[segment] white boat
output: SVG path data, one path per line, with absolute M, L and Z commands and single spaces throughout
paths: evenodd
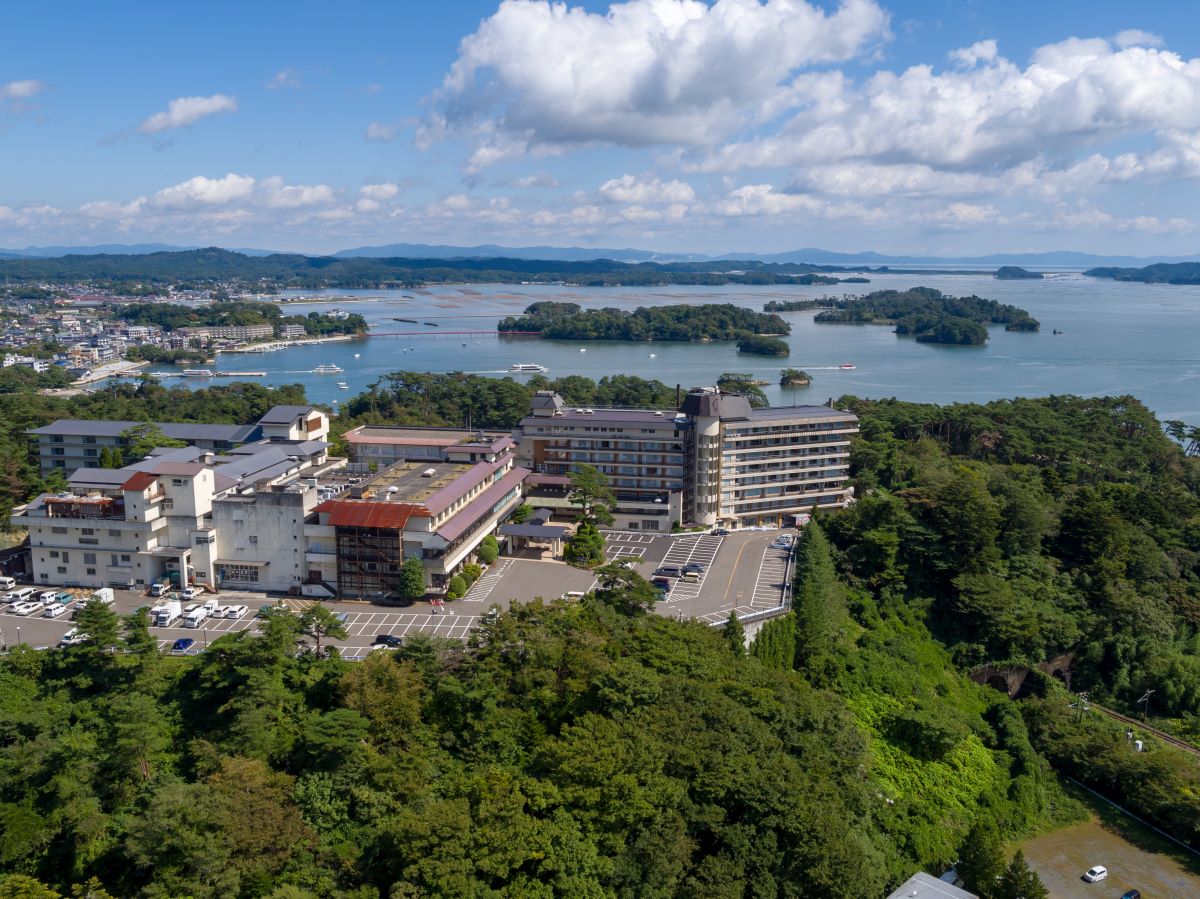
M 540 364 L 528 363 L 515 363 L 510 366 L 509 372 L 514 373 L 543 373 L 548 371 L 548 368 Z
M 844 370 L 852 370 L 856 369 L 856 364 L 847 362 L 839 365 L 838 368 Z
M 349 389 L 348 383 L 344 381 L 338 381 L 336 386 L 340 389 L 345 390 Z
M 354 356 L 355 360 L 356 359 L 360 358 L 361 353 L 355 353 Z
M 584 348 L 580 348 L 579 351 L 581 353 L 586 353 L 588 349 Z
M 184 369 L 181 373 L 183 377 L 204 378 L 209 378 L 215 376 L 213 371 L 208 369 Z
M 657 358 L 657 354 L 653 353 L 649 354 L 649 359 L 653 359 Z
M 313 369 L 313 373 L 320 374 L 332 374 L 341 373 L 345 370 L 334 364 L 327 363 L 318 366 Z

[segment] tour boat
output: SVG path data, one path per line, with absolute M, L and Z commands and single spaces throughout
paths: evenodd
M 207 369 L 184 369 L 181 373 L 183 377 L 204 378 L 214 377 L 214 371 Z
M 344 370 L 335 364 L 327 363 L 318 366 L 313 369 L 313 373 L 320 374 L 334 374 L 343 372 Z
M 548 368 L 540 364 L 528 363 L 515 363 L 510 366 L 509 372 L 514 373 L 543 373 L 548 371 Z
M 839 365 L 838 368 L 844 370 L 851 370 L 856 369 L 856 364 L 847 362 Z

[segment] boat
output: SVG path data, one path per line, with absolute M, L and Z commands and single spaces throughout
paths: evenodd
M 515 363 L 510 366 L 509 372 L 514 373 L 543 373 L 548 371 L 548 368 L 540 364 L 528 363 Z
M 394 318 L 393 320 L 397 322 L 406 323 L 418 323 L 418 321 L 414 319 L 406 318 Z
M 338 381 L 336 385 L 339 389 L 345 390 L 349 389 L 348 383 L 345 381 Z
M 653 353 L 650 353 L 649 356 L 650 359 L 654 359 L 657 358 L 657 354 Z
M 423 322 L 424 325 L 432 327 L 438 327 L 441 325 L 437 324 L 439 323 L 426 321 L 427 322 Z
M 334 374 L 343 372 L 345 370 L 334 364 L 326 363 L 316 367 L 312 371 L 317 374 Z
M 214 377 L 215 375 L 213 371 L 208 369 L 184 369 L 181 374 L 183 377 L 206 378 Z
M 354 356 L 355 360 L 356 359 L 360 358 L 361 354 L 359 353 L 355 353 Z
M 586 353 L 588 349 L 584 348 L 580 348 L 579 351 L 581 353 Z
M 838 368 L 844 370 L 851 370 L 856 369 L 856 365 L 852 363 L 847 362 L 839 365 Z

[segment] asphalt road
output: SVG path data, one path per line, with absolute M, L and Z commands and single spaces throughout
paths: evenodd
M 636 569 L 647 578 L 662 564 L 682 566 L 692 561 L 706 566 L 700 583 L 676 582 L 668 598 L 657 606 L 658 613 L 681 618 L 696 618 L 712 623 L 724 621 L 735 607 L 740 615 L 779 606 L 787 567 L 788 552 L 769 547 L 780 531 L 740 531 L 724 537 L 701 534 L 657 536 L 613 532 L 607 535 L 609 558 L 637 557 Z M 500 558 L 461 600 L 449 602 L 440 611 L 422 602 L 406 607 L 379 606 L 359 601 L 327 601 L 333 611 L 347 614 L 348 638 L 331 642 L 350 658 L 367 654 L 377 634 L 401 636 L 417 633 L 463 640 L 493 603 L 505 608 L 512 602 L 557 598 L 570 591 L 586 592 L 595 586 L 595 575 L 558 562 Z M 244 604 L 250 609 L 240 620 L 210 619 L 198 628 L 152 628 L 161 649 L 167 652 L 178 638 L 189 638 L 195 641 L 189 652 L 197 652 L 226 632 L 257 628 L 255 612 L 279 598 L 243 591 L 224 591 L 218 595 L 204 594 L 203 599 L 215 598 L 224 606 Z M 69 614 L 55 619 L 14 616 L 10 606 L 0 604 L 0 647 L 23 643 L 38 647 L 54 646 L 73 625 Z M 117 590 L 113 610 L 122 615 L 159 601 L 139 592 Z M 313 600 L 285 599 L 284 603 L 297 612 Z

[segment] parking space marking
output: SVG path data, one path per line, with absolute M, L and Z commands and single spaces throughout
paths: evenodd
M 790 564 L 791 550 L 768 545 L 765 549 L 755 584 L 755 588 L 750 600 L 750 608 L 754 610 L 776 608 L 782 603 Z
M 507 559 L 489 568 L 487 572 L 478 579 L 467 592 L 463 598 L 464 602 L 482 602 L 486 601 L 497 584 L 501 579 L 512 563 L 512 559 Z
M 672 566 L 681 568 L 690 563 L 696 563 L 704 566 L 698 581 L 686 581 L 682 579 L 675 579 L 670 593 L 665 602 L 669 603 L 694 600 L 700 595 L 706 579 L 724 539 L 719 536 L 702 535 L 677 538 L 662 560 L 659 567 Z

